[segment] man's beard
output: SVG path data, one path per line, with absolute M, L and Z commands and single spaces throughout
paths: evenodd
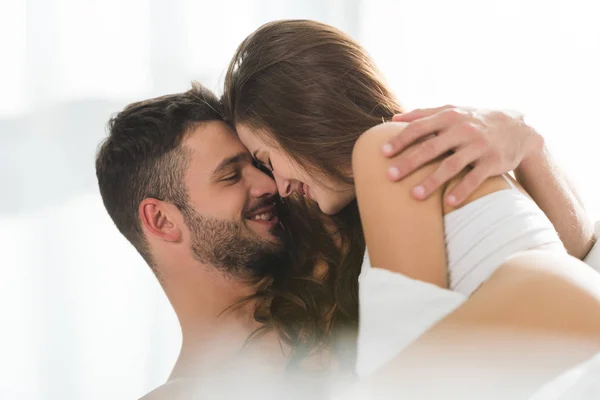
M 186 207 L 183 213 L 185 221 L 189 228 L 191 234 L 192 250 L 193 255 L 199 262 L 213 266 L 233 278 L 248 280 L 259 279 L 273 273 L 283 267 L 285 253 L 282 230 L 278 227 L 274 228 L 272 232 L 274 240 L 263 239 L 249 229 L 240 221 L 223 220 L 202 216 L 190 207 Z

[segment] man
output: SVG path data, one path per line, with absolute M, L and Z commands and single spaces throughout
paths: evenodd
M 180 355 L 169 380 L 227 373 L 251 333 L 261 325 L 253 319 L 254 302 L 239 303 L 241 299 L 253 295 L 259 280 L 284 263 L 283 241 L 275 208 L 277 188 L 274 181 L 254 164 L 251 156 L 230 127 L 224 123 L 219 101 L 212 93 L 198 84 L 188 91 L 131 104 L 110 120 L 108 137 L 100 147 L 96 162 L 97 178 L 105 207 L 119 230 L 139 252 L 155 273 L 175 311 L 181 326 L 183 339 Z M 281 351 L 278 361 L 284 361 Z

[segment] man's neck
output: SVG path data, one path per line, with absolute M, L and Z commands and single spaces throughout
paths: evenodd
M 229 357 L 240 349 L 251 332 L 259 326 L 253 319 L 254 301 L 239 304 L 245 298 L 254 294 L 255 290 L 251 285 L 227 276 L 213 267 L 201 265 L 194 265 L 185 271 L 170 274 L 163 279 L 163 287 L 178 317 L 182 331 L 182 347 L 180 356 L 172 376 L 185 375 L 190 368 L 198 368 L 198 364 L 204 364 L 204 360 L 210 364 Z
M 226 275 L 212 266 L 194 265 L 184 271 L 165 276 L 162 283 L 164 289 L 177 315 L 183 331 L 196 335 L 204 335 L 204 331 L 211 331 L 214 326 L 207 326 L 206 322 L 213 323 L 239 316 L 236 314 L 245 313 L 236 306 L 243 298 L 253 295 L 256 289 L 250 284 Z

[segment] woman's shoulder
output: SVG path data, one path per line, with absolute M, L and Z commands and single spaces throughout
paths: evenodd
M 372 178 L 386 177 L 386 171 L 392 164 L 394 159 L 384 157 L 382 150 L 383 145 L 390 139 L 403 131 L 407 124 L 402 122 L 384 122 L 373 127 L 363 133 L 354 145 L 352 164 L 354 176 L 360 175 L 364 176 L 366 174 Z M 379 184 L 392 184 L 396 187 L 406 186 L 411 189 L 423 179 L 432 173 L 439 165 L 442 159 L 436 159 L 424 164 L 423 166 L 399 181 L 392 182 L 388 179 L 369 179 L 370 185 Z M 411 152 L 417 150 L 413 144 L 403 152 Z M 413 198 L 406 196 L 407 201 Z
M 384 160 L 385 165 L 390 167 L 392 159 L 385 159 L 381 151 L 382 146 L 390 139 L 403 131 L 408 124 L 401 122 L 383 122 L 362 133 L 355 145 L 353 156 L 353 164 L 358 163 L 364 164 L 375 163 L 376 159 Z M 487 178 L 466 200 L 456 207 L 452 207 L 444 201 L 441 205 L 443 214 L 447 214 L 487 195 L 510 187 L 502 176 Z M 427 163 L 420 168 L 394 184 L 406 186 L 407 190 L 412 190 L 416 185 L 420 184 L 440 168 L 450 168 L 446 163 L 450 160 L 445 156 L 441 156 Z M 470 168 L 466 168 L 445 184 L 441 185 L 439 191 L 441 199 L 447 197 L 455 187 L 465 179 L 469 179 Z M 419 146 L 415 146 L 422 141 L 426 141 L 430 137 L 426 137 L 405 149 L 403 153 L 417 151 Z M 512 183 L 520 190 L 522 190 L 517 182 Z M 385 174 L 385 171 L 379 171 L 378 174 Z M 418 207 L 418 201 L 412 204 Z

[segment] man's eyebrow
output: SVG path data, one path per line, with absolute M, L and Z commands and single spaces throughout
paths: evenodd
M 233 165 L 238 164 L 243 161 L 247 160 L 251 161 L 251 157 L 246 150 L 233 156 L 227 158 L 222 161 L 214 170 L 211 174 L 213 176 L 218 174 L 222 172 L 227 168 Z

